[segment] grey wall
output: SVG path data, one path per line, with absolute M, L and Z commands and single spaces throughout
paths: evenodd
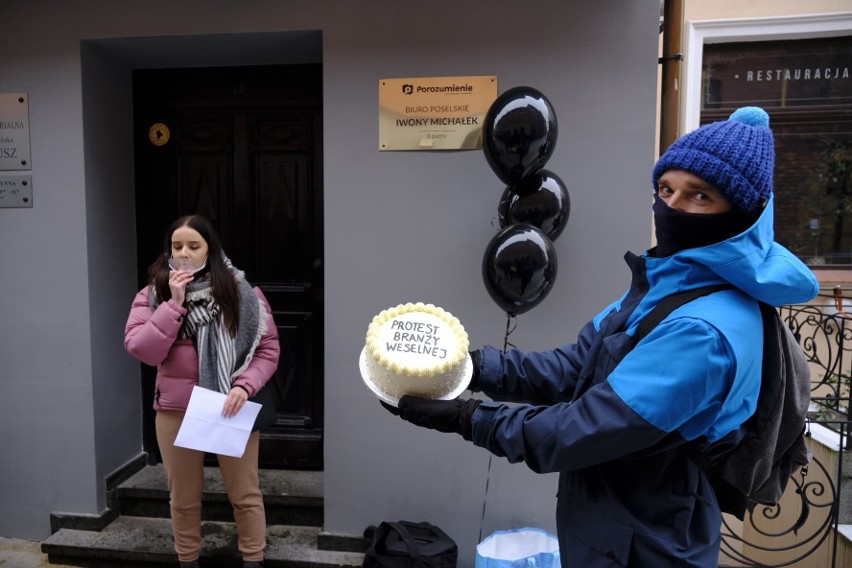
M 0 449 L 3 459 L 0 474 L 0 534 L 33 537 L 45 536 L 49 522 L 44 513 L 57 509 L 93 512 L 98 502 L 94 455 L 96 418 L 93 413 L 91 324 L 89 313 L 88 271 L 80 67 L 77 42 L 53 40 L 17 28 L 1 39 L 0 91 L 29 92 L 30 126 L 34 206 L 30 209 L 0 210 L 3 275 L 0 281 L 3 314 L 0 323 Z M 38 21 L 35 11 L 23 21 Z M 12 21 L 8 14 L 0 14 L 2 21 Z M 4 4 L 2 10 L 7 13 L 11 6 Z
M 92 395 L 92 414 L 95 418 L 94 439 L 96 512 L 105 508 L 104 478 L 141 450 L 142 411 L 139 398 L 138 366 L 118 349 L 128 308 L 126 295 L 122 291 L 135 286 L 134 234 L 127 229 L 135 224 L 132 194 L 126 190 L 133 187 L 132 113 L 129 69 L 109 52 L 89 43 L 82 43 L 81 48 L 81 65 L 83 88 L 83 111 L 86 233 L 85 243 L 88 268 L 88 304 L 91 329 L 90 352 L 92 370 L 88 389 Z
M 545 348 L 573 340 L 582 324 L 627 287 L 628 272 L 621 259 L 626 249 L 647 247 L 650 236 L 650 170 L 653 152 L 658 2 L 553 2 L 538 10 L 518 9 L 519 4 L 497 2 L 487 11 L 456 2 L 450 20 L 438 8 L 396 25 L 377 10 L 368 16 L 379 27 L 366 34 L 359 25 L 336 34 L 325 33 L 326 151 L 326 297 L 329 301 L 326 334 L 326 531 L 355 533 L 365 525 L 387 519 L 431 519 L 460 542 L 460 558 L 472 560 L 481 525 L 483 537 L 496 529 L 530 525 L 553 529 L 556 475 L 535 475 L 524 466 L 493 459 L 484 520 L 482 514 L 488 468 L 488 454 L 457 437 L 418 429 L 383 411 L 361 381 L 354 367 L 369 320 L 380 310 L 407 301 L 430 301 L 449 310 L 467 327 L 473 344 L 503 345 L 506 318 L 486 294 L 479 269 L 485 246 L 497 230 L 490 225 L 503 187 L 480 153 L 376 153 L 375 80 L 382 77 L 482 74 L 497 74 L 501 92 L 515 85 L 532 85 L 547 95 L 559 116 L 559 141 L 548 166 L 567 182 L 572 201 L 572 217 L 555 244 L 560 267 L 555 288 L 538 307 L 520 316 L 511 342 L 524 349 Z
M 480 534 L 511 526 L 534 525 L 553 530 L 555 478 L 494 458 L 457 437 L 419 430 L 386 413 L 358 377 L 357 362 L 367 324 L 376 312 L 401 302 L 423 300 L 445 307 L 461 319 L 475 344 L 502 345 L 506 320 L 485 291 L 479 271 L 484 248 L 497 229 L 491 225 L 503 187 L 480 152 L 378 152 L 377 87 L 379 78 L 495 74 L 501 91 L 524 84 L 545 92 L 557 112 L 560 130 L 556 151 L 547 166 L 566 181 L 572 200 L 572 217 L 556 244 L 559 272 L 554 290 L 537 308 L 520 316 L 511 342 L 525 349 L 544 348 L 572 340 L 582 324 L 626 287 L 628 272 L 620 260 L 625 250 L 646 248 L 650 237 L 649 176 L 653 155 L 659 1 L 614 0 L 604 3 L 551 0 L 522 4 L 509 0 L 457 2 L 436 0 L 426 5 L 379 1 L 127 2 L 114 14 L 97 1 L 33 2 L 15 6 L 14 21 L 0 36 L 0 92 L 30 92 L 34 208 L 0 210 L 4 274 L 0 282 L 3 316 L 0 320 L 0 451 L 6 459 L 0 470 L 0 535 L 40 539 L 48 534 L 49 512 L 97 513 L 104 508 L 104 477 L 141 452 L 141 407 L 138 365 L 123 352 L 122 331 L 136 279 L 129 71 L 137 67 L 269 63 L 314 60 L 320 52 L 324 67 L 324 144 L 326 276 L 325 531 L 352 534 L 384 519 L 432 520 L 459 541 L 464 567 Z M 10 22 L 10 6 L 3 4 L 0 18 Z

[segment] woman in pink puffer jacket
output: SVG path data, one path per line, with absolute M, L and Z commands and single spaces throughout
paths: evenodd
M 130 354 L 146 364 L 157 367 L 154 406 L 156 412 L 156 434 L 169 486 L 172 524 L 176 551 L 182 568 L 197 568 L 201 549 L 201 504 L 204 452 L 173 445 L 195 385 L 225 394 L 223 416 L 234 416 L 242 409 L 246 401 L 257 394 L 276 371 L 280 352 L 277 330 L 268 303 L 260 290 L 250 285 L 224 254 L 212 225 L 203 216 L 191 215 L 176 220 L 167 231 L 163 254 L 149 268 L 150 284 L 139 292 L 133 302 L 125 331 L 125 347 Z M 258 467 L 259 431 L 253 431 L 242 457 L 217 456 L 239 533 L 238 547 L 242 555 L 245 568 L 262 566 L 266 537 L 265 511 L 259 486 Z

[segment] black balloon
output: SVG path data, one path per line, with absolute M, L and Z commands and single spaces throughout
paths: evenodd
M 498 205 L 498 214 L 501 228 L 518 223 L 526 223 L 540 229 L 553 241 L 560 235 L 568 220 L 570 213 L 570 200 L 568 192 L 562 180 L 552 172 L 544 169 L 524 178 L 518 184 L 506 187 Z
M 556 116 L 550 103 L 542 93 L 531 87 L 513 87 L 496 98 L 485 115 L 483 127 L 483 149 L 487 162 L 499 178 L 508 185 L 515 184 L 525 177 L 541 169 L 552 155 L 557 139 L 558 130 Z
M 506 227 L 493 237 L 487 247 L 483 258 L 482 273 L 486 288 L 490 296 L 501 309 L 509 314 L 516 315 L 530 310 L 543 300 L 552 288 L 557 272 L 557 261 L 552 241 L 538 228 L 525 224 L 517 224 Z

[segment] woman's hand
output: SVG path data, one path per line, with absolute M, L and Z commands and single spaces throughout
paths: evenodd
M 232 387 L 227 396 L 223 409 L 223 414 L 226 418 L 235 416 L 242 409 L 249 397 L 247 390 L 239 386 Z
M 192 273 L 187 271 L 174 271 L 169 273 L 169 286 L 172 298 L 178 305 L 184 305 L 186 285 L 193 279 Z

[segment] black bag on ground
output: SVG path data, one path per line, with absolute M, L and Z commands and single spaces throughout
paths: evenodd
M 365 530 L 365 539 L 371 542 L 365 554 L 363 566 L 367 568 L 456 568 L 458 555 L 457 544 L 439 528 L 427 522 L 416 522 L 400 521 L 398 522 L 382 522 L 378 527 L 370 526 Z

